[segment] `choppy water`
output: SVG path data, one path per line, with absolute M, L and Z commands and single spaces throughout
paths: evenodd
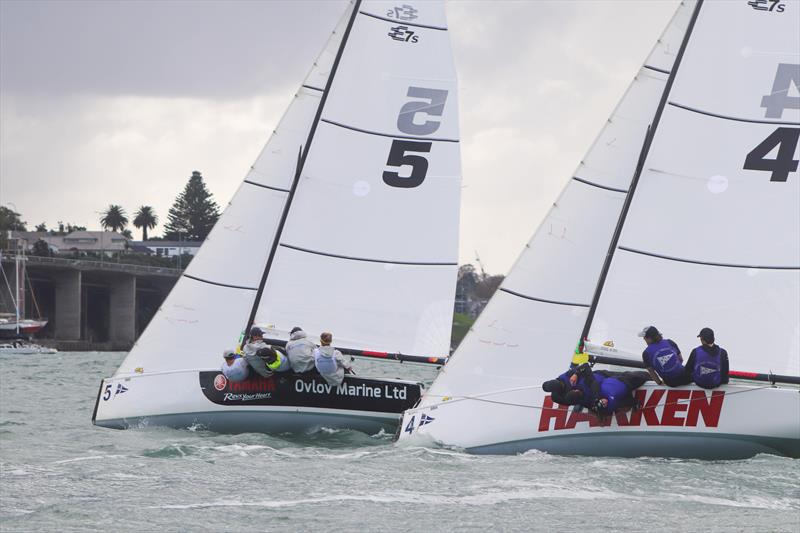
M 389 435 L 370 436 L 348 431 L 325 431 L 303 436 L 221 435 L 200 431 L 154 428 L 120 431 L 92 427 L 90 419 L 99 380 L 114 371 L 124 355 L 117 353 L 64 353 L 53 356 L 0 357 L 0 531 L 182 531 L 323 530 L 327 531 L 380 530 L 452 531 L 519 530 L 539 531 L 568 530 L 800 531 L 800 461 L 764 455 L 745 461 L 708 462 L 679 460 L 559 457 L 536 453 L 507 457 L 472 456 L 455 450 L 396 446 Z M 431 380 L 431 370 L 422 367 L 358 361 L 361 372 Z

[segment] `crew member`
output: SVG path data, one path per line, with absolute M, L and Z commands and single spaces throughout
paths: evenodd
M 259 350 L 270 347 L 263 341 L 263 333 L 261 329 L 257 327 L 252 327 L 249 333 L 249 341 L 244 347 L 244 358 L 248 365 L 257 373 L 263 377 L 270 377 L 273 373 L 267 366 L 263 358 L 258 356 Z
M 294 327 L 290 333 L 290 339 L 285 346 L 291 369 L 296 373 L 302 373 L 314 370 L 315 366 L 314 351 L 316 347 L 315 343 L 308 338 L 306 332 L 299 327 Z
M 601 418 L 608 416 L 621 409 L 638 407 L 638 403 L 631 392 L 638 388 L 650 378 L 647 372 L 640 371 L 618 372 L 602 372 L 603 380 L 597 380 L 596 376 L 601 372 L 592 372 L 587 366 L 580 369 L 581 375 L 592 390 L 592 410 Z
M 291 368 L 288 357 L 274 347 L 267 345 L 267 347 L 258 350 L 257 354 L 264 362 L 266 366 L 272 373 L 279 372 L 286 372 L 291 370 Z
M 345 373 L 353 373 L 351 362 L 344 357 L 340 352 L 331 346 L 332 340 L 332 333 L 325 332 L 320 335 L 320 347 L 316 348 L 313 353 L 316 368 L 329 385 L 334 386 L 338 386 L 342 383 Z
M 727 351 L 715 344 L 715 336 L 712 328 L 704 327 L 698 335 L 701 341 L 701 345 L 692 350 L 686 365 L 687 376 L 699 386 L 706 389 L 712 389 L 729 382 L 729 360 Z
M 223 374 L 230 382 L 240 382 L 246 380 L 249 374 L 249 367 L 245 360 L 239 356 L 237 356 L 233 350 L 225 350 L 223 353 L 224 362 L 221 368 Z
M 573 362 L 567 372 L 561 374 L 555 379 L 547 381 L 542 384 L 543 391 L 550 392 L 553 402 L 563 405 L 570 405 L 575 406 L 573 410 L 579 411 L 584 407 L 588 408 L 593 406 L 596 399 L 592 390 L 584 377 L 584 369 L 589 369 L 588 371 L 593 377 L 594 382 L 600 383 L 612 373 L 605 371 L 592 372 L 587 364 L 578 365 Z
M 661 334 L 655 326 L 647 326 L 637 336 L 643 337 L 647 346 L 642 355 L 642 359 L 651 378 L 659 385 L 664 384 L 671 387 L 685 385 L 691 382 L 691 377 L 687 374 L 683 365 L 683 360 L 680 350 L 675 342 L 670 339 L 664 339 Z

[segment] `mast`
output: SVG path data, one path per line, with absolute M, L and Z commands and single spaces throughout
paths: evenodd
M 697 2 L 672 68 L 670 72 L 652 122 L 647 131 L 633 177 L 611 240 L 583 329 L 581 333 L 580 342 L 581 349 L 583 349 L 585 340 L 588 336 L 602 292 L 625 222 L 628 212 L 633 200 L 640 177 L 670 92 L 704 0 L 697 0 Z
M 306 160 L 325 104 L 355 19 L 359 12 L 361 0 L 355 0 L 352 12 L 331 69 L 304 147 L 299 147 L 298 160 L 293 181 L 284 206 L 264 269 L 244 332 L 244 340 L 249 336 L 249 331 L 253 324 L 279 244 L 280 240 L 302 172 Z

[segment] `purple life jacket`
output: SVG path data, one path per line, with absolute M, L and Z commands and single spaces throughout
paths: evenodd
M 684 372 L 684 368 L 677 351 L 674 346 L 665 339 L 648 346 L 645 351 L 651 366 L 659 375 L 663 379 L 669 380 L 679 378 Z
M 693 373 L 693 381 L 699 386 L 705 388 L 715 388 L 719 386 L 721 382 L 721 372 L 720 351 L 718 350 L 716 355 L 712 355 L 704 346 L 698 346 L 695 351 L 695 359 Z
M 605 410 L 609 413 L 615 413 L 622 405 L 623 400 L 630 395 L 630 391 L 626 385 L 621 381 L 613 377 L 609 377 L 604 379 L 600 385 L 600 397 L 608 399 L 608 404 Z

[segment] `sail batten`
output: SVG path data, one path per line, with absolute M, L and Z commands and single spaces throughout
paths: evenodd
M 785 266 L 769 265 L 747 264 L 738 264 L 714 262 L 687 258 L 675 257 L 665 255 L 647 251 L 639 250 L 624 246 L 618 246 L 619 250 L 666 260 L 687 263 L 718 267 L 733 268 L 755 269 L 774 270 L 800 270 L 800 266 Z
M 400 261 L 384 259 L 357 257 L 346 256 L 303 248 L 284 243 L 282 242 L 280 246 L 294 250 L 312 254 L 352 261 L 372 262 L 375 263 L 417 266 L 457 266 L 458 262 L 416 262 Z
M 695 108 L 672 101 L 669 101 L 669 105 L 699 114 L 731 121 L 744 122 L 758 124 L 792 125 L 800 125 L 800 122 L 783 121 L 777 120 L 756 119 L 722 115 L 720 114 Z
M 581 303 L 558 301 L 539 298 L 532 296 L 516 292 L 512 290 L 503 287 L 498 289 L 499 290 L 519 297 L 525 299 L 549 304 L 576 307 L 590 307 L 590 303 Z
M 322 119 L 323 122 L 346 129 L 370 135 L 371 135 L 401 139 L 422 140 L 437 142 L 449 142 L 458 143 L 459 139 L 454 139 L 430 137 L 413 136 L 393 134 L 394 133 L 384 133 L 376 131 L 371 131 L 325 119 Z

